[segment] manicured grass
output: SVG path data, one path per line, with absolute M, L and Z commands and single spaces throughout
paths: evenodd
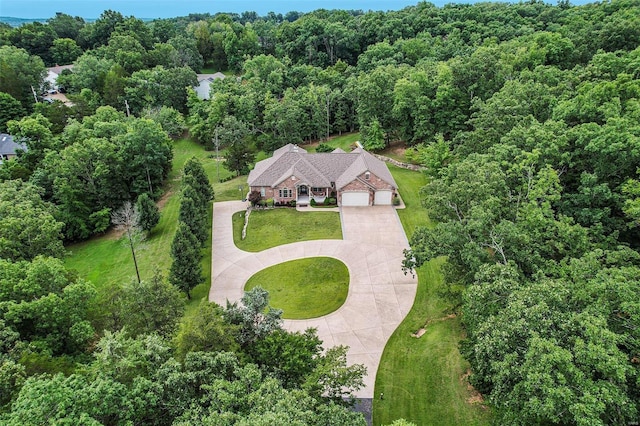
M 326 257 L 315 257 L 285 262 L 262 270 L 251 277 L 245 286 L 245 290 L 250 290 L 258 285 L 267 290 L 270 296 L 270 305 L 283 311 L 283 318 L 292 319 L 301 319 L 316 318 L 330 313 L 338 309 L 345 301 L 348 293 L 349 281 L 349 274 L 346 265 L 337 259 Z
M 141 277 L 146 280 L 151 277 L 156 269 L 160 269 L 166 277 L 171 262 L 170 251 L 171 243 L 176 230 L 180 201 L 179 195 L 182 170 L 185 162 L 194 155 L 200 160 L 214 188 L 216 200 L 223 201 L 241 198 L 237 186 L 243 184 L 246 190 L 246 175 L 221 183 L 217 183 L 217 170 L 215 158 L 201 146 L 190 140 L 184 139 L 174 142 L 174 153 L 173 166 L 165 185 L 165 194 L 160 201 L 161 211 L 161 220 L 149 237 L 136 251 Z M 78 272 L 80 276 L 94 283 L 99 292 L 117 284 L 129 281 L 135 278 L 135 271 L 129 248 L 125 240 L 111 232 L 102 236 L 98 236 L 86 241 L 68 246 L 70 254 L 65 260 L 66 266 Z M 203 250 L 202 269 L 204 282 L 192 291 L 192 299 L 187 305 L 187 313 L 193 311 L 201 299 L 208 296 L 211 279 L 211 245 L 209 240 Z M 228 178 L 232 174 L 220 164 L 220 179 Z M 211 206 L 209 212 L 209 229 L 211 224 Z
M 208 66 L 203 67 L 201 71 L 200 70 L 200 74 L 213 74 L 220 71 L 221 72 L 227 77 L 236 75 L 230 70 L 220 70 L 210 65 L 212 64 L 205 64 Z
M 388 163 L 387 165 L 399 187 L 401 196 L 406 208 L 397 210 L 406 234 L 410 239 L 417 226 L 424 226 L 429 227 L 433 226 L 426 210 L 422 206 L 421 201 L 420 190 L 427 182 L 426 176 L 422 173 L 401 168 Z
M 458 345 L 464 334 L 459 318 L 452 316 L 450 304 L 439 295 L 438 290 L 444 284 L 440 268 L 445 259 L 440 258 L 428 262 L 417 271 L 419 283 L 415 301 L 412 310 L 391 337 L 384 350 L 376 379 L 375 396 L 384 393 L 384 400 L 375 399 L 373 406 L 373 424 L 389 424 L 401 417 L 418 425 L 488 425 L 490 421 L 490 411 L 470 401 L 473 396 L 463 377 L 469 366 L 459 353 Z M 421 172 L 414 172 L 389 166 L 407 208 L 398 212 L 406 233 L 410 237 L 417 226 L 433 226 L 420 202 L 419 190 L 427 181 Z M 426 325 L 426 332 L 421 338 L 415 338 L 410 335 Z
M 310 152 L 315 152 L 315 148 L 321 143 L 326 144 L 334 148 L 340 148 L 346 152 L 350 152 L 355 146 L 355 141 L 361 140 L 361 136 L 359 132 L 354 133 L 350 133 L 339 136 L 332 137 L 327 141 L 316 142 L 311 144 L 301 146 L 305 149 Z
M 233 217 L 234 241 L 237 247 L 244 251 L 256 252 L 281 245 L 295 242 L 322 239 L 342 239 L 342 234 L 339 213 L 323 211 L 313 212 L 299 212 L 292 208 L 276 208 L 278 209 L 252 211 L 250 215 L 246 238 L 242 241 L 241 236 L 245 212 L 236 212 Z

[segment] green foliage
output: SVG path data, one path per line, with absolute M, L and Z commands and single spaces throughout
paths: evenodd
M 31 184 L 16 180 L 0 182 L 0 215 L 3 219 L 0 223 L 0 259 L 17 260 L 30 260 L 39 255 L 59 257 L 64 256 L 64 248 L 62 244 L 62 230 L 63 224 L 55 219 L 53 206 L 43 201 L 41 195 L 41 189 Z
M 129 119 L 111 107 L 100 107 L 94 116 L 85 117 L 82 123 L 73 121 L 66 127 L 62 137 L 65 141 L 65 148 L 58 152 L 49 152 L 43 161 L 40 185 L 51 191 L 58 206 L 58 216 L 65 224 L 65 237 L 71 240 L 88 238 L 92 233 L 103 230 L 105 209 L 118 209 L 125 201 L 136 198 L 139 194 L 159 192 L 170 169 L 173 155 L 171 142 L 158 124 L 148 119 Z
M 200 263 L 200 250 L 201 244 L 191 231 L 188 225 L 180 220 L 171 247 L 171 251 L 172 263 L 169 272 L 169 282 L 185 293 L 190 300 L 190 291 L 203 281 Z
M 329 145 L 325 143 L 320 143 L 316 148 L 316 152 L 320 153 L 324 153 L 331 152 L 335 149 Z
M 158 123 L 167 134 L 171 138 L 175 139 L 183 135 L 186 129 L 186 126 L 184 118 L 180 112 L 170 107 L 163 106 L 159 108 L 147 108 L 142 112 L 142 116 L 149 118 Z
M 179 322 L 184 312 L 184 301 L 178 289 L 164 280 L 160 273 L 156 273 L 151 279 L 139 281 L 132 280 L 113 290 L 104 307 L 101 323 L 105 329 L 114 331 L 124 327 L 129 335 L 134 337 L 142 334 L 157 333 L 164 337 L 172 337 L 177 330 Z M 94 308 L 94 314 L 98 310 Z M 104 303 L 102 300 L 97 303 Z
M 625 423 L 637 417 L 639 403 L 633 401 L 638 392 L 637 378 L 638 370 L 630 358 L 638 346 L 638 336 L 627 332 L 624 324 L 637 322 L 637 301 L 629 296 L 638 290 L 638 266 L 623 266 L 614 261 L 610 267 L 604 267 L 602 257 L 618 257 L 612 253 L 593 252 L 563 268 L 563 278 L 543 278 L 528 282 L 521 277 L 512 265 L 484 268 L 466 294 L 464 318 L 470 334 L 465 353 L 474 368 L 473 383 L 488 395 L 496 408 L 499 421 L 518 424 L 541 420 L 556 423 Z M 607 400 L 590 396 L 608 394 Z M 635 263 L 639 257 L 634 253 Z
M 26 168 L 32 172 L 39 167 L 48 150 L 53 150 L 58 148 L 58 142 L 54 137 L 51 130 L 51 122 L 41 114 L 36 114 L 31 116 L 25 117 L 18 121 L 10 121 L 7 126 L 9 134 L 13 136 L 15 140 L 20 140 L 27 145 L 27 150 L 20 156 L 19 160 Z
M 255 155 L 252 150 L 251 147 L 244 143 L 236 143 L 227 149 L 224 162 L 226 168 L 231 171 L 235 171 L 237 176 L 248 173 L 248 166 L 254 161 Z
M 210 236 L 210 232 L 206 227 L 207 202 L 202 199 L 200 194 L 190 185 L 186 182 L 182 189 L 180 206 L 178 220 L 186 226 L 199 243 L 198 247 L 202 247 Z
M 201 162 L 196 157 L 192 157 L 184 163 L 184 170 L 185 178 L 189 176 L 194 180 L 189 180 L 189 184 L 194 188 L 206 205 L 207 204 L 214 199 L 214 191 L 206 174 Z
M 238 350 L 239 346 L 235 339 L 238 331 L 238 327 L 230 324 L 224 319 L 224 310 L 218 305 L 203 299 L 198 306 L 195 312 L 184 321 L 175 339 L 176 353 L 179 359 L 183 359 L 191 352 L 210 352 L 225 351 L 234 352 Z
M 73 63 L 82 53 L 82 50 L 73 39 L 67 38 L 59 38 L 54 40 L 50 50 L 50 55 L 53 63 L 61 65 L 65 65 Z
M 7 128 L 7 122 L 10 120 L 15 120 L 19 119 L 24 115 L 24 111 L 19 101 L 9 94 L 4 92 L 0 92 L 0 132 L 6 132 Z
M 94 331 L 88 321 L 88 304 L 95 296 L 95 289 L 88 283 L 75 277 L 65 269 L 60 260 L 48 257 L 36 257 L 32 262 L 22 261 L 13 263 L 7 260 L 0 260 L 0 301 L 3 306 L 1 314 L 5 325 L 19 334 L 19 340 L 32 344 L 33 349 L 59 355 L 64 353 L 73 354 L 83 351 L 94 335 Z
M 363 129 L 363 133 L 364 141 L 363 145 L 366 150 L 373 151 L 378 151 L 384 149 L 386 146 L 384 133 L 379 121 L 375 118 L 368 126 Z
M 147 193 L 142 193 L 138 198 L 136 202 L 136 208 L 138 211 L 140 216 L 139 219 L 139 225 L 144 231 L 150 232 L 158 223 L 160 219 L 160 213 L 158 208 L 156 204 Z
M 32 56 L 25 50 L 17 47 L 4 45 L 0 47 L 0 73 L 3 77 L 0 81 L 0 92 L 5 92 L 20 102 L 25 109 L 30 110 L 34 102 L 32 87 L 37 91 L 41 91 L 46 71 L 42 59 L 37 56 Z
M 237 341 L 243 348 L 263 338 L 273 332 L 282 329 L 282 310 L 272 308 L 269 304 L 269 293 L 260 287 L 256 287 L 245 292 L 239 303 L 227 301 L 227 305 L 225 311 L 225 318 L 230 323 L 239 326 Z
M 150 70 L 142 69 L 131 74 L 127 81 L 127 87 L 125 87 L 125 94 L 130 104 L 133 111 L 138 112 L 142 111 L 145 107 L 159 107 L 164 106 L 173 108 L 182 113 L 186 113 L 187 101 L 187 89 L 197 85 L 197 77 L 194 71 L 188 67 L 166 69 L 160 65 Z
M 281 382 L 284 388 L 297 388 L 302 385 L 306 377 L 314 371 L 321 361 L 320 355 L 322 342 L 317 336 L 316 330 L 308 329 L 303 333 L 298 332 L 292 333 L 281 330 L 276 330 L 255 342 L 250 349 L 250 354 L 252 361 L 268 374 Z

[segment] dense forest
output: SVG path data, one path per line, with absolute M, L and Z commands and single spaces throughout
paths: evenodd
M 204 14 L 146 22 L 107 10 L 94 23 L 64 14 L 14 28 L 0 23 L 0 131 L 26 143 L 27 151 L 0 165 L 0 418 L 6 425 L 79 421 L 83 424 L 274 424 L 361 424 L 363 418 L 345 408 L 343 398 L 361 384 L 362 370 L 346 366 L 344 347 L 323 351 L 316 335 L 283 332 L 278 310 L 268 310 L 268 297 L 258 291 L 247 295 L 241 304 L 222 307 L 203 303 L 197 320 L 177 327 L 184 308 L 178 277 L 123 284 L 108 303 L 98 303 L 92 286 L 62 265 L 64 244 L 104 232 L 111 224 L 113 213 L 128 201 L 159 198 L 172 161 L 172 139 L 186 133 L 210 150 L 217 134 L 230 170 L 245 174 L 256 151 L 270 152 L 286 144 L 324 140 L 344 132 L 360 131 L 366 148 L 373 151 L 397 144 L 407 145 L 407 160 L 423 166 L 429 181 L 420 194 L 436 227 L 419 229 L 411 238 L 403 266 L 408 273 L 431 259 L 445 255 L 446 296 L 461 315 L 467 333 L 460 349 L 472 368 L 471 382 L 485 397 L 497 424 L 622 425 L 639 419 L 640 406 L 640 2 L 615 0 L 576 7 L 563 0 L 554 6 L 543 2 L 454 4 L 438 8 L 426 1 L 396 12 L 321 10 L 306 14 Z M 58 80 L 73 104 L 34 102 L 46 89 L 46 67 L 74 63 Z M 192 89 L 201 71 L 224 71 L 229 77 L 213 82 L 211 100 L 202 101 Z

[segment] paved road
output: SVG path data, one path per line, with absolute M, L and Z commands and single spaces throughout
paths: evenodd
M 250 253 L 238 249 L 233 242 L 232 214 L 246 208 L 246 203 L 238 201 L 214 203 L 213 234 L 212 284 L 209 299 L 225 306 L 226 300 L 235 301 L 241 299 L 246 281 L 255 273 L 267 267 L 286 261 L 317 256 L 326 256 L 338 259 L 347 265 L 350 276 L 349 294 L 343 306 L 333 313 L 319 318 L 307 320 L 285 320 L 285 329 L 302 331 L 309 327 L 316 327 L 325 347 L 340 345 L 349 345 L 348 363 L 363 363 L 368 371 L 364 388 L 355 395 L 361 398 L 373 398 L 375 377 L 385 343 L 412 307 L 418 282 L 410 275 L 404 275 L 401 270 L 402 250 L 409 246 L 395 209 L 386 206 L 366 207 L 348 207 L 340 209 L 344 240 L 319 240 L 287 244 L 257 253 Z

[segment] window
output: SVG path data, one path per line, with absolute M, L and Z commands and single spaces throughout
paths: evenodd
M 312 192 L 316 193 L 323 192 L 324 190 L 324 188 L 317 187 L 313 187 L 311 188 Z
M 264 187 L 261 187 L 260 192 L 262 197 L 265 197 L 266 195 L 266 191 Z
M 292 190 L 287 188 L 285 188 L 279 190 L 279 197 L 282 198 L 288 198 L 292 197 Z
M 370 178 L 370 172 L 367 171 L 365 174 L 365 180 L 369 180 Z

